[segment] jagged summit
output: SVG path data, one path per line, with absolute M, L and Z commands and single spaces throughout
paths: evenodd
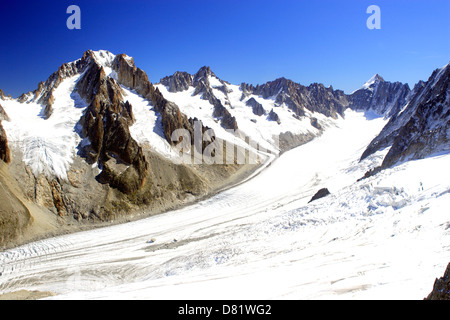
M 221 79 L 207 66 L 201 67 L 196 73 L 178 72 L 164 78 L 157 84 L 151 83 L 146 72 L 136 66 L 133 58 L 125 54 L 115 54 L 105 50 L 86 50 L 80 59 L 63 64 L 46 80 L 40 82 L 35 90 L 16 99 L 8 98 L 0 90 L 0 160 L 9 164 L 2 164 L 12 172 L 21 192 L 20 197 L 71 223 L 75 220 L 102 220 L 117 219 L 133 210 L 160 212 L 213 193 L 225 187 L 227 182 L 234 182 L 255 170 L 237 163 L 216 166 L 179 164 L 174 161 L 180 140 L 172 140 L 172 134 L 178 130 L 188 134 L 180 141 L 188 143 L 190 159 L 195 158 L 195 151 L 202 155 L 206 151 L 216 155 L 231 142 L 240 153 L 232 154 L 232 160 L 256 154 L 256 167 L 286 151 L 310 141 L 345 123 L 356 121 L 355 114 L 365 122 L 363 115 L 349 110 L 372 111 L 391 119 L 386 127 L 367 149 L 368 155 L 386 147 L 391 148 L 382 164 L 387 167 L 400 161 L 419 158 L 441 151 L 449 150 L 449 66 L 436 70 L 427 82 L 419 82 L 411 92 L 407 84 L 387 82 L 377 74 L 351 96 L 320 83 L 315 83 L 305 86 L 283 77 L 256 86 L 248 84 L 235 85 Z M 197 145 L 194 140 L 196 134 L 201 133 L 202 142 Z M 357 125 L 353 134 L 357 135 L 366 128 Z M 213 148 L 219 140 L 225 142 L 221 149 Z M 367 142 L 376 135 L 375 131 L 367 137 Z M 350 135 L 344 139 L 352 140 L 354 136 Z M 383 119 L 376 119 L 381 126 Z M 306 152 L 302 157 L 310 157 Z
M 363 159 L 367 157 L 375 152 L 384 148 L 391 147 L 383 162 L 382 166 L 385 168 L 392 166 L 399 162 L 414 159 L 420 159 L 435 153 L 450 150 L 450 63 L 445 66 L 435 70 L 426 82 L 421 81 L 414 88 L 407 102 L 403 108 L 392 115 L 389 121 L 379 134 L 369 145 L 361 157 Z
M 373 85 L 374 85 L 380 82 L 385 82 L 385 80 L 378 74 L 376 74 L 366 82 L 362 87 L 362 89 L 369 89 L 373 87 Z
M 404 84 L 399 82 L 393 82 L 385 81 L 379 74 L 375 74 L 372 78 L 367 81 L 361 88 L 349 95 L 350 107 L 353 109 L 358 110 L 371 111 L 381 116 L 388 118 L 397 113 L 404 106 L 407 101 L 411 91 L 408 84 Z

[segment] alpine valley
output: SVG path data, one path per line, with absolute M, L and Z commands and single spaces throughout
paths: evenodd
M 306 86 L 281 78 L 262 84 L 233 84 L 221 79 L 207 65 L 194 74 L 178 71 L 154 84 L 127 54 L 87 50 L 79 60 L 63 64 L 34 90 L 15 99 L 0 90 L 0 246 L 0 293 L 7 297 L 58 298 L 245 298 L 425 298 L 432 290 L 434 280 L 442 275 L 450 260 L 450 93 L 450 64 L 430 72 L 430 77 L 411 88 L 407 84 L 385 81 L 378 73 L 350 95 L 317 82 Z M 449 298 L 448 279 L 436 280 L 434 297 Z M 174 138 L 176 132 L 188 133 L 182 139 Z

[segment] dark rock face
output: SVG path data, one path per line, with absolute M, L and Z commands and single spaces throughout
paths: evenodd
M 366 111 L 371 110 L 379 114 L 390 118 L 392 115 L 397 114 L 406 103 L 411 90 L 408 85 L 397 82 L 393 83 L 385 81 L 381 76 L 376 75 L 371 82 L 371 84 L 352 93 L 349 97 L 350 104 L 349 107 L 355 110 L 362 110 Z
M 194 134 L 194 119 L 189 118 L 181 112 L 177 105 L 165 99 L 159 90 L 153 86 L 150 82 L 146 73 L 135 66 L 133 62 L 123 54 L 121 55 L 117 55 L 112 64 L 113 64 L 112 68 L 118 74 L 118 82 L 134 90 L 145 98 L 153 103 L 155 109 L 161 116 L 164 133 L 166 139 L 171 145 L 175 145 L 177 142 L 172 141 L 172 133 L 177 129 L 185 129 L 189 131 L 191 135 L 192 144 L 193 144 Z M 183 78 L 183 74 L 179 73 L 176 78 Z M 210 128 L 201 126 L 203 131 L 204 131 Z M 172 80 L 166 79 L 167 82 Z
M 322 130 L 322 128 L 320 124 L 318 123 L 318 119 L 313 117 L 310 120 L 311 125 L 317 129 L 320 130 Z
M 10 163 L 11 159 L 11 155 L 6 134 L 0 120 L 0 160 L 1 160 L 6 163 Z
M 260 116 L 264 115 L 265 113 L 265 111 L 262 105 L 255 100 L 254 98 L 250 98 L 246 103 L 247 106 L 252 107 L 252 110 L 255 115 Z
M 305 109 L 314 112 L 318 112 L 330 117 L 337 118 L 337 115 L 342 115 L 349 103 L 346 96 L 343 91 L 335 90 L 331 87 L 327 88 L 321 84 L 314 83 L 307 87 L 303 86 L 285 78 L 280 78 L 262 85 L 255 86 L 243 83 L 240 87 L 244 94 L 253 94 L 261 96 L 266 99 L 270 97 L 275 97 L 276 103 L 280 105 L 284 103 L 293 111 L 296 116 L 300 117 L 305 115 Z
M 436 279 L 432 291 L 424 300 L 450 300 L 450 262 L 447 267 L 443 276 L 442 278 Z
M 220 100 L 213 96 L 212 95 L 209 101 L 213 104 L 214 107 L 213 116 L 220 119 L 221 121 L 221 126 L 225 128 L 226 129 L 238 130 L 238 125 L 235 117 L 233 117 L 230 113 L 223 105 L 220 101 Z
M 100 182 L 108 184 L 124 193 L 129 194 L 139 189 L 145 184 L 148 168 L 148 164 L 141 148 L 131 136 L 129 126 L 133 124 L 134 118 L 132 107 L 128 101 L 124 101 L 120 85 L 113 79 L 106 76 L 104 69 L 91 59 L 88 64 L 84 74 L 79 80 L 75 88 L 81 97 L 89 104 L 79 122 L 82 128 L 82 136 L 89 139 L 90 144 L 79 147 L 80 153 L 90 163 L 97 163 L 102 170 L 101 174 L 97 178 Z
M 0 104 L 0 122 L 3 121 L 10 121 L 10 120 L 7 114 L 2 106 Z
M 175 74 L 174 75 L 163 78 L 160 82 L 167 87 L 169 92 L 181 92 L 186 90 L 191 86 L 193 85 L 193 76 L 186 72 L 175 72 Z
M 450 77 L 450 67 L 448 64 L 445 68 L 435 70 L 426 83 L 420 83 L 414 88 L 412 96 L 403 112 L 399 112 L 391 117 L 389 121 L 379 134 L 369 145 L 363 154 L 361 160 L 373 153 L 386 147 L 391 146 L 390 150 L 383 161 L 382 167 L 387 168 L 401 161 L 407 160 L 420 159 L 425 157 L 434 153 L 450 150 L 450 91 L 449 87 Z
M 93 163 L 98 162 L 99 167 L 103 169 L 98 178 L 100 182 L 108 184 L 124 193 L 129 194 L 141 188 L 145 182 L 148 169 L 148 164 L 143 153 L 142 149 L 132 137 L 129 130 L 129 126 L 132 119 L 130 115 L 131 111 L 131 105 L 127 102 L 120 101 L 116 103 L 106 102 L 96 97 L 86 110 L 80 122 L 82 126 L 83 136 L 89 138 L 90 144 L 83 147 L 80 146 L 81 154 L 86 158 L 89 163 Z M 112 164 L 122 164 L 124 167 L 116 166 Z
M 0 160 L 1 160 L 6 163 L 10 163 L 11 159 L 11 154 L 9 149 L 7 136 L 2 125 L 2 121 L 4 120 L 9 121 L 9 117 L 8 116 L 1 105 L 0 106 Z
M 322 188 L 314 195 L 308 203 L 312 202 L 313 201 L 317 200 L 326 196 L 330 194 L 331 194 L 327 188 Z
M 229 111 L 225 108 L 220 100 L 213 94 L 211 85 L 208 78 L 211 76 L 216 77 L 209 67 L 205 66 L 200 69 L 193 77 L 193 85 L 195 88 L 194 95 L 198 95 L 201 94 L 201 98 L 210 102 L 214 106 L 213 117 L 220 119 L 222 127 L 226 129 L 238 130 L 238 125 L 235 117 L 232 116 Z M 224 90 L 224 86 L 216 89 Z M 221 80 L 218 80 L 223 84 L 225 83 Z
M 178 92 L 186 90 L 191 86 L 195 88 L 193 95 L 200 95 L 201 99 L 208 101 L 214 106 L 213 116 L 219 119 L 223 128 L 237 130 L 238 128 L 237 121 L 223 105 L 221 101 L 214 95 L 209 79 L 210 76 L 216 77 L 215 75 L 208 66 L 203 66 L 195 75 L 191 75 L 185 72 L 177 72 L 173 75 L 160 80 L 160 83 L 166 86 L 169 92 Z M 223 85 L 215 88 L 227 94 L 226 86 L 224 81 L 218 79 Z M 159 90 L 157 95 L 160 95 Z
M 281 119 L 280 121 L 278 114 L 272 109 L 269 113 L 269 114 L 267 118 L 267 119 L 271 121 L 275 121 L 279 124 L 281 123 Z
M 94 54 L 90 49 L 84 53 L 82 58 L 76 61 L 68 63 L 65 63 L 44 82 L 40 82 L 37 89 L 26 94 L 21 95 L 18 99 L 19 102 L 26 102 L 30 98 L 37 103 L 43 104 L 44 106 L 42 113 L 42 118 L 47 119 L 52 115 L 52 106 L 54 102 L 54 98 L 53 94 L 55 90 L 64 79 L 75 75 L 81 73 L 93 64 Z

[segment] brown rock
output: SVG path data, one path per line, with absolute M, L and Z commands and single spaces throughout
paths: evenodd
M 442 278 L 436 279 L 432 291 L 424 300 L 450 300 L 450 262 L 447 266 L 447 267 L 443 276 Z
M 0 121 L 0 160 L 1 160 L 6 163 L 10 163 L 11 161 L 11 153 L 8 144 L 7 136 Z

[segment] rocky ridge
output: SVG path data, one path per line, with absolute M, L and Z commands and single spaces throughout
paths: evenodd
M 399 112 L 409 99 L 410 89 L 408 84 L 403 84 L 399 82 L 394 82 L 394 83 L 385 81 L 380 75 L 377 74 L 364 84 L 362 88 L 354 92 L 350 96 L 350 103 L 349 107 L 355 110 L 370 110 L 380 115 L 384 115 L 387 119 Z
M 450 91 L 449 87 L 450 77 L 450 64 L 447 64 L 445 67 L 435 70 L 429 78 L 427 82 L 419 82 L 412 91 L 409 99 L 403 107 L 391 116 L 388 122 L 377 137 L 371 142 L 362 155 L 361 160 L 373 153 L 384 148 L 391 147 L 383 161 L 381 168 L 385 168 L 390 167 L 400 162 L 409 160 L 420 159 L 433 154 L 450 150 Z
M 76 80 L 70 92 L 70 99 L 82 99 L 85 106 L 81 117 L 73 129 L 79 136 L 81 141 L 74 151 L 77 152 L 66 178 L 46 173 L 35 173 L 24 163 L 22 151 L 19 145 L 9 145 L 0 120 L 0 154 L 2 162 L 9 163 L 6 174 L 13 176 L 26 201 L 25 207 L 36 205 L 59 219 L 55 224 L 71 225 L 75 221 L 107 221 L 123 219 L 142 208 L 146 209 L 147 214 L 156 213 L 193 201 L 233 181 L 232 177 L 235 173 L 244 174 L 249 170 L 238 165 L 208 167 L 202 166 L 193 167 L 174 163 L 151 150 L 138 144 L 131 134 L 130 128 L 136 121 L 133 106 L 125 97 L 124 88 L 129 89 L 149 101 L 150 106 L 160 119 L 166 141 L 172 145 L 178 143 L 170 138 L 175 129 L 187 129 L 191 134 L 191 144 L 203 150 L 215 137 L 210 135 L 210 142 L 204 140 L 200 146 L 194 145 L 194 132 L 197 119 L 188 117 L 182 113 L 176 104 L 165 99 L 149 80 L 146 73 L 135 66 L 132 58 L 124 54 L 114 55 L 106 51 L 96 51 L 88 50 L 76 61 L 64 64 L 44 82 L 39 83 L 38 88 L 15 99 L 2 95 L 1 99 L 13 109 L 17 103 L 43 106 L 39 117 L 47 122 L 60 114 L 61 90 L 57 99 L 55 93 L 63 82 Z M 16 237 L 22 237 L 23 233 L 14 231 L 16 224 L 6 225 Z M 0 107 L 1 120 L 9 120 L 6 112 Z M 210 128 L 200 125 L 201 132 L 205 132 Z M 10 237 L 2 242 L 1 246 L 15 237 Z M 59 100 L 56 110 L 54 103 Z
M 2 125 L 2 121 L 9 121 L 9 118 L 2 106 L 0 104 L 0 160 L 1 160 L 6 163 L 10 163 L 11 159 L 11 155 L 10 150 L 8 145 L 8 141 L 6 133 Z
M 212 86 L 209 80 L 211 76 L 215 78 L 222 84 L 214 87 L 222 91 L 226 94 L 227 91 L 225 82 L 217 77 L 211 70 L 210 67 L 204 66 L 194 75 L 191 75 L 186 72 L 177 72 L 170 76 L 164 78 L 160 80 L 160 83 L 168 87 L 170 92 L 181 92 L 186 90 L 191 86 L 195 88 L 193 95 L 195 96 L 200 95 L 201 99 L 208 101 L 214 107 L 213 116 L 221 121 L 221 126 L 227 129 L 238 130 L 238 126 L 235 116 L 234 118 L 223 104 L 222 101 L 215 96 L 212 90 Z
M 240 87 L 244 95 L 254 94 L 262 97 L 265 99 L 273 97 L 278 105 L 285 103 L 294 113 L 296 116 L 301 117 L 306 115 L 306 110 L 313 112 L 318 112 L 328 117 L 336 119 L 338 115 L 343 116 L 343 112 L 349 105 L 348 99 L 342 90 L 334 90 L 331 86 L 327 88 L 322 84 L 313 83 L 307 87 L 294 82 L 285 78 L 280 78 L 273 81 L 267 82 L 266 84 L 254 86 L 250 84 L 242 83 Z
M 41 118 L 51 120 L 55 111 L 55 92 L 66 79 L 78 77 L 73 91 L 86 103 L 83 113 L 74 129 L 82 140 L 76 149 L 77 153 L 66 179 L 54 176 L 36 175 L 23 162 L 20 147 L 9 145 L 0 121 L 0 160 L 11 163 L 8 169 L 15 178 L 26 199 L 54 213 L 66 221 L 77 220 L 96 220 L 105 221 L 121 217 L 134 210 L 145 208 L 159 212 L 190 199 L 207 194 L 224 183 L 216 180 L 226 181 L 240 170 L 240 166 L 217 166 L 211 167 L 177 165 L 141 145 L 131 136 L 130 128 L 137 122 L 133 105 L 126 98 L 124 88 L 131 90 L 150 103 L 150 107 L 158 116 L 164 137 L 168 144 L 174 146 L 179 141 L 172 141 L 172 133 L 177 129 L 186 129 L 191 135 L 191 144 L 201 152 L 214 140 L 214 134 L 199 146 L 193 141 L 196 121 L 201 119 L 186 116 L 177 104 L 165 98 L 159 88 L 152 84 L 144 71 L 136 67 L 132 58 L 124 54 L 114 55 L 106 51 L 96 51 L 88 50 L 76 61 L 64 64 L 34 91 L 24 94 L 16 100 L 21 104 L 36 103 L 42 105 Z M 203 67 L 193 75 L 180 71 L 160 80 L 170 93 L 177 93 L 192 89 L 192 95 L 212 105 L 212 115 L 222 128 L 238 130 L 238 119 L 233 116 L 237 94 L 241 96 L 241 102 L 253 114 L 252 122 L 260 124 L 267 121 L 282 131 L 287 116 L 281 113 L 282 107 L 290 110 L 289 119 L 298 119 L 298 126 L 306 118 L 308 123 L 320 133 L 324 129 L 322 120 L 343 117 L 346 108 L 376 112 L 392 118 L 383 135 L 384 142 L 375 143 L 367 150 L 379 150 L 383 145 L 392 146 L 391 163 L 410 157 L 419 157 L 441 150 L 447 150 L 449 132 L 448 121 L 443 125 L 441 119 L 448 119 L 448 71 L 437 70 L 427 83 L 419 83 L 411 92 L 406 85 L 386 82 L 380 76 L 376 76 L 359 90 L 350 95 L 321 84 L 312 84 L 306 87 L 283 78 L 256 86 L 245 84 L 233 86 L 217 77 L 209 67 Z M 280 150 L 286 150 L 310 140 L 315 136 L 309 135 L 297 136 L 286 130 L 280 134 Z M 0 106 L 0 120 L 8 121 L 8 114 Z M 0 99 L 6 103 L 10 98 L 0 91 Z M 273 107 L 268 108 L 263 99 L 274 101 Z M 204 134 L 209 128 L 201 123 L 201 130 Z M 396 137 L 401 132 L 407 142 Z M 413 135 L 414 131 L 422 132 L 422 136 Z

